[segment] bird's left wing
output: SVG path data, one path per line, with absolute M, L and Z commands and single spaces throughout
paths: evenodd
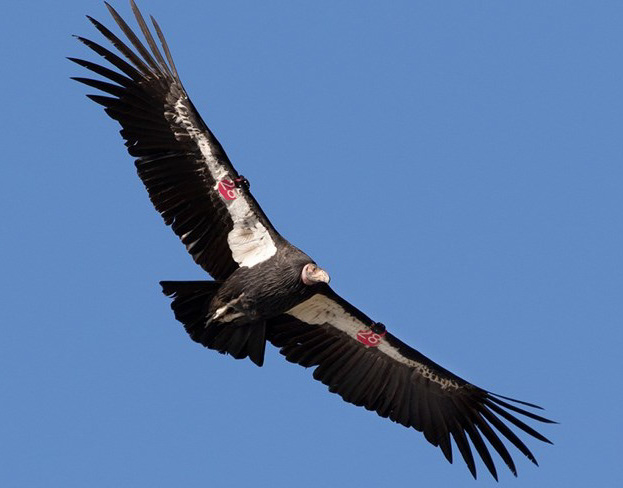
M 476 467 L 468 438 L 492 475 L 497 479 L 496 469 L 484 439 L 491 445 L 512 472 L 516 475 L 515 465 L 499 434 L 504 437 L 536 465 L 536 460 L 528 448 L 510 428 L 509 424 L 545 442 L 550 442 L 535 430 L 518 418 L 517 414 L 542 422 L 550 421 L 522 407 L 541 408 L 534 405 L 493 394 L 471 384 L 438 365 L 385 330 L 385 326 L 376 323 L 340 297 L 328 286 L 320 285 L 316 294 L 270 322 L 268 338 L 288 360 L 306 367 L 316 367 L 313 376 L 346 401 L 364 407 L 405 426 L 421 431 L 429 442 L 440 448 L 447 459 L 452 462 L 451 437 L 458 448 L 472 475 L 476 478 Z
M 157 23 L 151 19 L 162 48 L 163 55 L 135 3 L 131 0 L 132 9 L 149 48 L 145 46 L 112 7 L 106 4 L 115 21 L 133 46 L 133 50 L 102 24 L 90 17 L 92 23 L 126 60 L 113 52 L 90 40 L 78 36 L 80 41 L 109 62 L 116 70 L 86 60 L 68 58 L 74 62 L 107 79 L 73 78 L 78 81 L 105 92 L 108 96 L 88 95 L 92 100 L 104 106 L 108 115 L 120 123 L 128 151 L 136 160 L 136 167 L 155 207 L 180 238 L 195 261 L 217 280 L 225 280 L 237 267 L 251 267 L 273 256 L 280 237 L 248 190 L 248 182 L 238 174 L 219 143 L 199 115 L 182 85 L 165 40 Z

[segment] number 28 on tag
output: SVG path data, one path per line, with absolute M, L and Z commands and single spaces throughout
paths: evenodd
M 365 329 L 357 332 L 357 340 L 367 346 L 372 347 L 377 347 L 380 343 L 385 333 L 379 334 L 375 333 L 369 329 Z

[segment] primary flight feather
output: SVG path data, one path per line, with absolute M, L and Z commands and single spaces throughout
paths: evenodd
M 111 69 L 83 59 L 69 59 L 107 80 L 73 78 L 106 94 L 87 96 L 105 108 L 106 113 L 123 127 L 120 132 L 154 206 L 184 244 L 196 263 L 217 281 L 161 282 L 164 293 L 171 297 L 175 317 L 182 322 L 192 339 L 211 349 L 262 365 L 267 340 L 277 347 L 288 361 L 315 368 L 313 376 L 348 402 L 377 412 L 381 416 L 419 431 L 452 462 L 452 439 L 473 476 L 477 477 L 473 448 L 494 478 L 498 476 L 490 451 L 491 446 L 515 476 L 517 470 L 503 438 L 536 464 L 536 459 L 510 426 L 547 443 L 547 439 L 523 421 L 521 417 L 547 423 L 551 421 L 529 410 L 541 407 L 491 393 L 456 376 L 407 345 L 334 292 L 329 285 L 329 275 L 306 254 L 289 243 L 274 228 L 250 192 L 248 181 L 236 171 L 223 149 L 192 104 L 182 84 L 160 27 L 152 17 L 155 38 L 133 0 L 131 6 L 147 47 L 109 4 L 105 4 L 128 41 L 123 41 L 95 19 L 87 17 L 115 49 L 116 53 L 82 36 L 79 40 L 110 63 Z

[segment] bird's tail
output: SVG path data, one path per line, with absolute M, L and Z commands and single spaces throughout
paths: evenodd
M 216 350 L 223 354 L 228 353 L 238 360 L 248 357 L 259 366 L 263 365 L 266 340 L 266 325 L 263 321 L 240 325 L 231 325 L 213 322 L 207 325 L 209 305 L 213 297 L 217 292 L 222 283 L 213 281 L 161 281 L 164 294 L 173 298 L 171 306 L 177 320 L 181 322 L 192 339 L 208 348 Z

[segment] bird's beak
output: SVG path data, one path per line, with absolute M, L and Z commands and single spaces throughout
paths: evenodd
M 313 281 L 319 282 L 323 282 L 328 284 L 330 281 L 330 277 L 328 273 L 324 270 L 323 269 L 318 267 L 312 274 L 312 277 Z

